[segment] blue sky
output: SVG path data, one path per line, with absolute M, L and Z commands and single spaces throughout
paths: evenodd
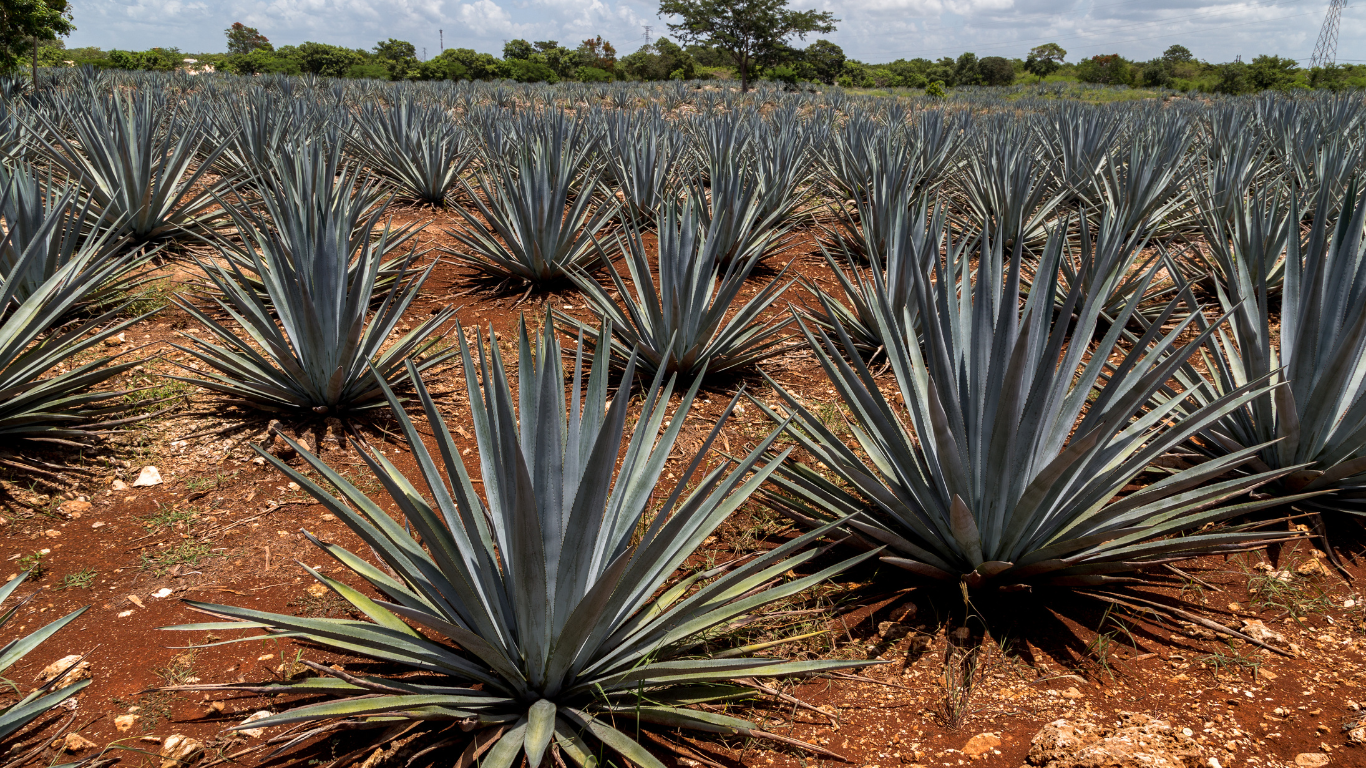
M 1083 0 L 1076 2 L 1041 0 L 793 0 L 793 8 L 820 7 L 842 19 L 831 39 L 843 47 L 847 55 L 872 63 L 919 56 L 935 58 L 968 50 L 985 55 L 1022 56 L 1034 45 L 1055 40 L 1069 52 L 1068 61 L 1103 53 L 1119 52 L 1131 58 L 1150 59 L 1175 42 L 1188 46 L 1197 57 L 1215 62 L 1270 53 L 1308 61 L 1327 7 L 1327 0 L 1259 0 L 1251 2 L 1220 2 L 1216 0 Z M 653 35 L 667 34 L 666 22 L 657 16 L 658 3 L 635 0 L 236 0 L 72 0 L 77 28 L 67 45 L 130 49 L 174 45 L 187 52 L 223 51 L 225 47 L 224 29 L 236 20 L 258 28 L 278 46 L 311 40 L 367 48 L 388 37 L 406 39 L 432 57 L 439 51 L 438 30 L 444 30 L 445 47 L 467 47 L 498 54 L 505 39 L 556 40 L 569 47 L 600 33 L 625 54 L 642 45 L 645 25 L 653 26 Z M 1358 3 L 1344 11 L 1338 49 L 1339 61 L 1358 59 L 1366 63 L 1366 4 Z

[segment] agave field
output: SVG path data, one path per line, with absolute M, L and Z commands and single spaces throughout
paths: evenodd
M 726 88 L 724 83 L 610 84 L 391 83 L 62 70 L 0 83 L 0 496 L 5 518 L 0 625 L 0 768 L 41 765 L 543 766 L 1309 766 L 1366 764 L 1366 604 L 1358 593 L 1366 504 L 1366 104 L 1359 93 L 1104 102 L 1105 91 L 967 90 L 947 100 Z

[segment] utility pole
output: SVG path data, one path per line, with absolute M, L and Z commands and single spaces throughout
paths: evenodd
M 444 30 L 439 29 L 439 38 L 440 52 L 444 52 Z
M 427 57 L 426 50 L 425 45 L 422 50 L 422 61 L 427 61 Z

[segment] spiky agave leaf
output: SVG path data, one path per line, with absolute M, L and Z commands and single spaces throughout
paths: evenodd
M 100 228 L 98 215 L 89 201 L 80 202 L 76 189 L 66 187 L 49 176 L 42 181 L 23 163 L 11 169 L 0 167 L 0 187 L 4 190 L 0 203 L 0 217 L 9 236 L 0 249 L 0 278 L 8 279 L 12 275 L 17 281 L 13 299 L 23 301 L 34 293 L 63 266 L 83 252 L 95 254 L 85 263 L 99 269 L 124 247 L 126 240 Z M 94 286 L 87 294 L 86 301 L 98 301 L 113 297 L 137 283 L 137 268 L 151 257 L 145 252 L 140 257 L 121 261 L 126 269 L 101 286 Z M 36 250 L 34 257 L 23 261 L 28 267 L 21 273 L 14 269 L 31 247 Z
M 435 334 L 455 313 L 451 307 L 435 313 L 391 344 L 385 346 L 436 263 L 419 272 L 411 266 L 416 250 L 391 269 L 395 277 L 386 291 L 378 287 L 390 230 L 381 224 L 386 206 L 378 204 L 360 219 L 349 206 L 297 200 L 289 186 L 267 178 L 261 188 L 271 220 L 259 214 L 228 207 L 244 246 L 235 254 L 222 245 L 223 260 L 199 264 L 215 291 L 211 300 L 241 328 L 240 332 L 184 299 L 175 301 L 214 338 L 206 340 L 185 334 L 190 346 L 174 345 L 210 367 L 206 377 L 184 379 L 216 392 L 248 401 L 264 409 L 334 415 L 384 406 L 379 379 L 391 381 L 402 375 L 404 361 L 417 358 L 420 371 L 453 357 L 453 347 L 440 352 Z M 237 261 L 250 258 L 250 277 Z
M 1219 301 L 1232 318 L 1226 330 L 1208 338 L 1208 372 L 1186 366 L 1179 381 L 1190 391 L 1170 398 L 1184 409 L 1207 407 L 1205 402 L 1265 377 L 1280 384 L 1272 395 L 1247 403 L 1201 431 L 1193 447 L 1212 456 L 1253 452 L 1252 471 L 1278 470 L 1287 475 L 1270 489 L 1289 503 L 1297 492 L 1333 492 L 1304 502 L 1306 508 L 1366 514 L 1366 348 L 1366 189 L 1350 183 L 1340 215 L 1335 215 L 1327 199 L 1335 193 L 1328 183 L 1318 186 L 1315 217 L 1303 239 L 1293 230 L 1283 242 L 1268 238 L 1235 239 L 1232 246 L 1250 245 L 1249 251 L 1233 251 L 1232 271 L 1217 281 Z M 1284 275 L 1280 302 L 1273 301 L 1272 281 L 1275 271 Z M 1242 218 L 1263 219 L 1255 199 L 1244 203 L 1251 212 Z M 1289 220 L 1299 221 L 1298 196 L 1290 196 Z M 1278 248 L 1284 242 L 1284 258 L 1263 248 Z M 1279 314 L 1280 334 L 1272 333 Z
M 335 544 L 312 540 L 383 595 L 376 601 L 338 580 L 309 571 L 365 616 L 366 620 L 308 619 L 222 605 L 190 604 L 232 622 L 174 627 L 191 631 L 260 628 L 382 660 L 409 674 L 401 678 L 315 678 L 282 685 L 220 687 L 325 694 L 338 700 L 289 709 L 252 727 L 341 717 L 465 721 L 473 739 L 498 738 L 480 765 L 507 768 L 524 753 L 532 766 L 541 765 L 551 744 L 577 765 L 597 765 L 590 743 L 599 742 L 642 767 L 662 765 L 632 738 L 635 728 L 650 724 L 759 736 L 752 722 L 690 707 L 692 703 L 733 694 L 735 678 L 806 675 L 868 662 L 784 660 L 778 657 L 718 658 L 700 645 L 700 634 L 811 587 L 865 556 L 763 589 L 764 585 L 814 556 L 800 550 L 817 534 L 807 534 L 740 565 L 691 574 L 665 588 L 685 559 L 774 471 L 761 459 L 777 433 L 743 459 L 703 468 L 721 425 L 714 427 L 676 486 L 657 507 L 655 490 L 697 390 L 688 391 L 661 434 L 674 384 L 659 375 L 645 395 L 642 413 L 627 436 L 629 402 L 622 389 L 608 404 L 610 352 L 599 346 L 585 381 L 583 344 L 579 346 L 568 388 L 556 333 L 549 319 L 535 340 L 520 326 L 516 400 L 496 340 L 478 338 L 476 356 L 459 333 L 484 493 L 481 499 L 438 408 L 410 365 L 409 373 L 435 440 L 435 454 L 390 392 L 389 399 L 413 451 L 422 482 L 416 485 L 379 453 L 362 454 L 407 522 L 397 524 L 381 506 L 313 455 L 303 453 L 310 466 L 341 493 L 335 497 L 306 474 L 273 462 L 349 525 L 372 549 L 384 570 Z
M 742 305 L 735 307 L 744 284 L 764 253 L 762 243 L 741 260 L 723 261 L 727 239 L 699 226 L 698 204 L 671 202 L 663 206 L 658 226 L 655 258 L 651 258 L 638 227 L 629 223 L 618 247 L 625 253 L 631 288 L 608 260 L 607 267 L 616 291 L 621 297 L 619 304 L 592 276 L 581 271 L 573 276 L 595 314 L 610 321 L 610 343 L 619 364 L 635 356 L 642 368 L 652 373 L 661 370 L 687 378 L 739 369 L 783 351 L 789 318 L 764 322 L 760 318 L 793 282 L 784 280 L 785 269 Z M 598 330 L 557 310 L 554 317 L 563 326 L 582 333 L 598 344 L 602 339 Z
M 918 310 L 913 300 L 916 281 L 927 279 L 935 259 L 942 249 L 955 261 L 968 244 L 965 239 L 953 240 L 942 204 L 930 215 L 928 198 L 922 198 L 917 205 L 910 202 L 911 191 L 907 190 L 889 199 L 885 208 L 875 208 L 866 202 L 859 204 L 862 221 L 882 220 L 882 232 L 874 235 L 867 224 L 855 230 L 859 245 L 850 248 L 848 235 L 834 239 L 844 259 L 839 264 L 821 242 L 822 252 L 844 295 L 844 300 L 825 292 L 814 281 L 804 280 L 806 287 L 820 302 L 822 311 L 804 310 L 803 314 L 828 331 L 842 327 L 857 347 L 865 353 L 874 353 L 884 346 L 874 307 L 881 302 L 887 304 L 895 318 L 909 310 L 913 327 L 918 323 Z M 869 262 L 867 269 L 860 265 L 861 258 Z
M 65 675 L 55 678 L 21 697 L 19 701 L 0 709 L 0 744 L 90 684 L 89 678 L 62 686 Z M 0 647 L 0 676 L 54 634 L 87 610 L 88 606 L 74 611 L 27 636 L 13 640 Z M 29 575 L 27 571 L 16 576 L 0 587 L 0 604 L 1 606 Z M 0 628 L 10 621 L 24 604 L 33 598 L 30 596 L 0 615 Z
M 634 217 L 646 221 L 652 221 L 660 206 L 669 198 L 671 184 L 682 163 L 686 145 L 656 106 L 652 111 L 637 113 L 621 112 L 605 116 L 606 133 L 604 137 L 603 150 L 607 158 L 606 169 Z
M 916 284 L 924 351 L 906 321 L 880 303 L 877 316 L 906 416 L 891 406 L 841 328 L 838 343 L 824 333 L 806 335 L 852 417 L 856 448 L 845 444 L 799 401 L 772 382 L 793 415 L 793 435 L 842 485 L 806 465 L 780 471 L 782 494 L 772 498 L 800 520 L 849 515 L 852 529 L 890 547 L 887 561 L 929 578 L 963 580 L 970 586 L 1047 582 L 1057 584 L 1099 584 L 1148 563 L 1257 545 L 1277 535 L 1244 530 L 1200 531 L 1201 526 L 1266 506 L 1270 501 L 1221 505 L 1224 500 L 1290 471 L 1263 473 L 1225 481 L 1207 482 L 1253 458 L 1250 450 L 1177 472 L 1117 501 L 1120 491 L 1155 460 L 1228 412 L 1268 392 L 1264 380 L 1253 381 L 1187 414 L 1173 407 L 1147 408 L 1149 400 L 1196 349 L 1201 338 L 1180 347 L 1177 340 L 1192 321 L 1189 317 L 1164 334 L 1160 329 L 1175 311 L 1175 302 L 1144 337 L 1122 344 L 1123 328 L 1138 302 L 1132 299 L 1102 338 L 1095 338 L 1103 301 L 1074 287 L 1057 313 L 1053 302 L 1064 237 L 1059 229 L 1050 236 L 1034 289 L 1021 307 L 1018 297 L 1023 267 L 1022 244 L 1016 243 L 1007 269 L 1003 250 L 987 236 L 980 251 L 979 275 L 1005 275 L 1005 279 L 972 279 L 969 259 L 937 259 L 935 280 Z
M 346 248 L 346 253 L 357 253 L 366 239 L 378 243 L 381 234 L 370 220 L 377 209 L 383 208 L 390 198 L 358 165 L 348 165 L 344 159 L 341 144 L 316 141 L 307 143 L 290 142 L 273 151 L 263 173 L 255 177 L 249 188 L 256 198 L 254 205 L 269 223 L 289 251 L 306 251 L 332 227 L 347 227 L 352 233 Z M 401 274 L 411 242 L 426 224 L 415 222 L 403 226 L 383 228 L 383 249 L 377 254 L 381 261 L 376 282 L 376 298 L 381 299 Z M 256 274 L 251 254 L 225 241 L 226 253 L 264 298 L 264 285 Z M 351 281 L 358 279 L 364 260 L 352 260 L 348 266 Z M 223 205 L 246 209 L 252 205 L 240 195 Z
M 108 404 L 127 393 L 117 390 L 97 390 L 93 388 L 139 363 L 135 360 L 109 366 L 114 356 L 85 357 L 91 349 L 100 349 L 103 341 L 155 313 L 117 321 L 123 305 L 67 324 L 63 320 L 73 308 L 129 269 L 133 256 L 116 257 L 99 250 L 81 250 L 21 300 L 17 297 L 36 267 L 31 266 L 49 257 L 47 243 L 43 238 L 33 238 L 0 283 L 0 437 L 12 441 L 30 441 L 77 445 L 94 437 L 94 430 L 114 425 L 103 417 L 121 406 Z M 0 253 L 6 252 L 17 236 L 13 228 L 0 239 Z M 56 227 L 59 216 L 46 226 Z
M 368 165 L 393 185 L 402 196 L 430 205 L 445 207 L 449 193 L 473 158 L 473 143 L 467 137 L 464 130 L 444 109 L 399 98 L 386 109 L 367 104 L 358 116 L 355 125 L 359 132 L 357 144 Z
M 69 138 L 61 131 L 51 126 L 51 141 L 42 140 L 47 161 L 80 184 L 85 195 L 97 206 L 104 221 L 139 244 L 207 228 L 223 214 L 211 210 L 220 181 L 195 192 L 195 187 L 204 181 L 222 147 L 214 148 L 203 161 L 196 156 L 207 132 L 203 116 L 165 118 L 166 104 L 148 90 L 127 98 L 117 89 L 112 97 L 99 103 L 82 102 L 79 110 L 72 104 L 63 117 L 74 135 Z
M 463 248 L 446 251 L 458 261 L 499 279 L 513 277 L 535 284 L 566 278 L 571 269 L 589 266 L 599 259 L 601 252 L 595 237 L 616 217 L 618 209 L 602 183 L 601 164 L 582 149 L 566 153 L 561 134 L 552 134 L 549 140 L 533 141 L 516 149 L 510 162 L 492 154 L 475 174 L 476 185 L 460 180 L 478 215 L 458 206 L 454 209 L 465 221 L 459 229 L 447 231 Z

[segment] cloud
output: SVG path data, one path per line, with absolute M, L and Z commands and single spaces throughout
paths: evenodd
M 1265 53 L 1308 59 L 1326 8 L 1294 0 L 911 0 L 792 0 L 793 8 L 818 7 L 842 19 L 837 32 L 829 36 L 853 58 L 877 63 L 898 58 L 954 56 L 967 49 L 982 55 L 1024 56 L 1032 46 L 1054 40 L 1069 51 L 1069 60 L 1116 51 L 1136 60 L 1153 57 L 1172 44 L 1185 44 L 1199 57 L 1216 62 Z M 657 0 L 239 0 L 231 4 L 209 0 L 84 0 L 74 4 L 77 29 L 67 44 L 133 49 L 172 45 L 189 52 L 222 51 L 225 46 L 223 30 L 236 20 L 258 28 L 278 45 L 314 40 L 366 49 L 389 36 L 407 40 L 434 53 L 442 29 L 446 43 L 499 54 L 504 39 L 558 40 L 567 47 L 599 33 L 624 53 L 641 45 L 644 25 L 652 25 L 654 38 L 667 34 L 666 20 L 657 17 Z M 1342 59 L 1366 47 L 1366 11 L 1350 4 L 1343 16 L 1339 45 Z

